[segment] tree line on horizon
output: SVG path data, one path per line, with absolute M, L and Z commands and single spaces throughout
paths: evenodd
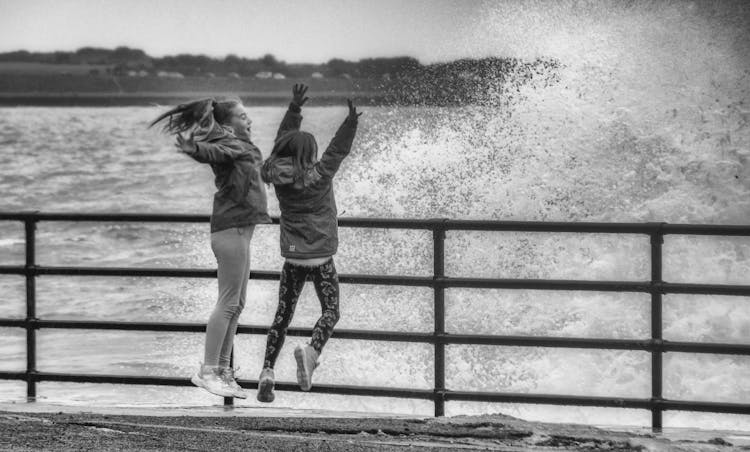
M 539 59 L 532 61 L 524 61 L 514 58 L 489 57 L 478 59 L 467 58 L 441 63 L 423 64 L 415 58 L 406 56 L 373 58 L 351 61 L 335 58 L 321 64 L 301 63 L 286 63 L 269 54 L 253 59 L 230 54 L 220 59 L 204 55 L 182 54 L 153 58 L 141 49 L 118 47 L 114 49 L 84 47 L 75 51 L 33 52 L 22 50 L 0 54 L 0 62 L 24 62 L 92 66 L 91 75 L 126 75 L 132 71 L 145 71 L 153 75 L 163 71 L 195 77 L 230 76 L 252 77 L 259 73 L 280 73 L 289 78 L 310 78 L 314 72 L 325 78 L 339 77 L 378 80 L 376 88 L 397 101 L 407 103 L 457 104 L 480 101 L 490 93 L 495 96 L 500 86 L 507 90 L 517 88 L 522 84 L 540 82 L 544 84 L 557 82 L 560 62 L 553 59 Z
M 209 74 L 220 76 L 234 73 L 244 76 L 251 76 L 264 71 L 283 74 L 292 77 L 309 77 L 311 73 L 318 72 L 325 76 L 341 76 L 346 74 L 352 77 L 368 78 L 405 76 L 420 72 L 451 69 L 463 71 L 470 71 L 479 75 L 493 69 L 501 70 L 517 66 L 522 62 L 512 58 L 503 58 L 463 59 L 450 62 L 424 65 L 415 58 L 407 56 L 368 58 L 352 61 L 336 58 L 322 64 L 302 63 L 287 63 L 270 54 L 257 58 L 246 58 L 231 54 L 221 58 L 191 54 L 180 54 L 161 57 L 151 57 L 144 50 L 122 46 L 114 49 L 91 47 L 84 47 L 74 51 L 34 52 L 22 50 L 0 53 L 0 62 L 31 62 L 36 63 L 108 66 L 115 75 L 132 70 L 161 71 L 178 72 L 186 76 L 199 76 Z

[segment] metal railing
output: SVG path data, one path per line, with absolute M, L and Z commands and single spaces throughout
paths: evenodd
M 664 399 L 662 395 L 663 370 L 662 355 L 667 352 L 750 355 L 750 345 L 667 341 L 662 338 L 662 294 L 704 294 L 750 296 L 750 285 L 732 285 L 669 283 L 662 280 L 662 244 L 666 234 L 733 236 L 750 236 L 750 225 L 691 225 L 656 223 L 587 223 L 487 221 L 435 219 L 425 220 L 361 218 L 340 218 L 341 227 L 428 230 L 432 232 L 434 264 L 432 276 L 390 276 L 355 274 L 340 274 L 341 283 L 432 287 L 434 294 L 434 330 L 430 333 L 336 329 L 333 336 L 338 339 L 389 341 L 433 344 L 434 348 L 434 389 L 418 389 L 316 384 L 311 392 L 346 395 L 395 397 L 433 400 L 435 417 L 445 415 L 445 401 L 474 401 L 646 409 L 652 413 L 652 428 L 662 428 L 662 411 L 674 410 L 742 414 L 750 414 L 750 403 L 729 403 Z M 593 281 L 449 277 L 445 275 L 445 234 L 449 231 L 505 231 L 567 233 L 643 234 L 650 236 L 651 279 L 647 281 Z M 447 389 L 445 382 L 445 347 L 454 344 L 629 350 L 645 351 L 651 354 L 651 398 L 633 398 L 517 393 L 459 391 Z M 593 291 L 647 293 L 651 295 L 651 337 L 647 339 L 612 339 L 464 334 L 447 333 L 445 329 L 445 290 L 449 288 L 472 288 Z M 35 259 L 35 229 L 39 221 L 98 222 L 157 222 L 202 223 L 210 221 L 208 215 L 43 213 L 37 212 L 0 212 L 0 220 L 24 222 L 25 228 L 25 265 L 0 265 L 0 274 L 24 275 L 26 279 L 26 319 L 0 319 L 0 327 L 17 327 L 26 329 L 27 363 L 25 372 L 0 372 L 0 379 L 26 380 L 28 398 L 36 397 L 36 384 L 41 381 L 190 386 L 189 379 L 175 377 L 74 374 L 37 371 L 36 363 L 36 330 L 43 328 L 188 332 L 205 332 L 205 323 L 118 322 L 38 319 L 36 313 L 36 277 L 40 275 L 119 276 L 216 278 L 216 270 L 203 269 L 70 267 L 37 265 Z M 266 335 L 268 330 L 265 326 L 240 325 L 237 333 Z M 279 272 L 251 271 L 250 278 L 260 280 L 278 280 Z M 290 336 L 309 336 L 312 330 L 305 328 L 289 328 Z M 299 391 L 297 384 L 279 383 L 276 388 L 283 391 Z M 240 380 L 244 387 L 257 388 L 257 380 Z

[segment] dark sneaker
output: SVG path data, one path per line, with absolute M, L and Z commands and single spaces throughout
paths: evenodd
M 264 368 L 261 373 L 259 377 L 257 400 L 265 403 L 269 403 L 273 402 L 275 398 L 274 392 L 274 370 L 270 368 Z
M 303 391 L 309 391 L 312 386 L 312 375 L 315 369 L 319 364 L 317 360 L 319 354 L 314 348 L 309 345 L 303 346 L 298 345 L 295 350 L 294 354 L 297 364 L 297 380 L 300 387 Z

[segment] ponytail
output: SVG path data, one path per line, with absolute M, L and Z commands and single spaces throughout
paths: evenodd
M 173 134 L 186 132 L 197 126 L 202 127 L 208 127 L 212 118 L 219 124 L 225 124 L 231 116 L 231 110 L 237 105 L 241 103 L 239 99 L 233 99 L 218 101 L 211 98 L 194 101 L 186 104 L 181 104 L 160 115 L 150 123 L 149 128 L 167 119 L 162 128 L 162 132 L 169 134 Z

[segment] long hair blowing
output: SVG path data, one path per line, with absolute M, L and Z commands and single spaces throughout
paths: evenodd
M 294 179 L 298 180 L 303 177 L 305 171 L 314 165 L 317 160 L 318 145 L 312 133 L 301 131 L 292 131 L 283 135 L 276 140 L 272 151 L 264 166 L 271 165 L 277 158 L 291 157 L 294 167 Z M 266 171 L 261 173 L 264 182 L 268 183 Z
M 171 109 L 160 115 L 150 123 L 149 128 L 150 128 L 163 121 L 162 132 L 169 134 L 173 134 L 186 132 L 196 127 L 208 127 L 211 117 L 220 124 L 226 124 L 231 116 L 233 108 L 241 103 L 239 99 L 229 99 L 217 101 L 215 98 L 207 98 L 179 105 Z

